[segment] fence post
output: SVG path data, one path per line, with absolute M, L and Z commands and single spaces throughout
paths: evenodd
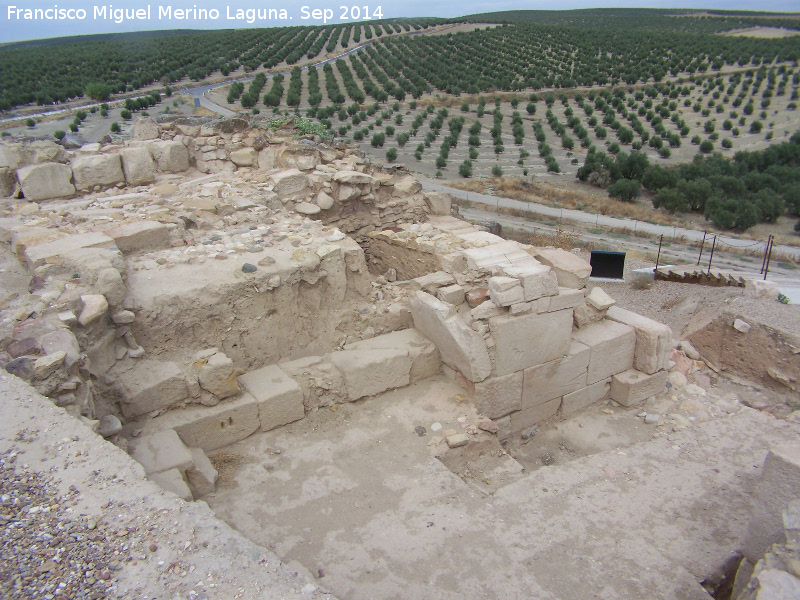
M 707 231 L 704 230 L 704 235 L 701 244 L 700 252 L 698 258 L 697 265 L 700 265 L 701 260 L 705 242 L 707 234 Z
M 654 272 L 654 281 L 657 277 L 657 271 L 659 266 L 660 260 L 660 255 L 663 239 L 663 234 L 661 234 L 659 242 L 659 247 L 658 251 L 656 264 Z
M 710 276 L 710 274 L 713 258 L 717 236 L 716 234 L 715 234 L 713 239 L 711 252 L 708 266 L 708 270 L 707 275 Z
M 769 268 L 771 257 L 772 250 L 773 246 L 774 236 L 770 234 L 768 245 L 769 243 L 768 252 L 766 258 L 766 262 L 764 272 L 764 280 L 766 280 Z

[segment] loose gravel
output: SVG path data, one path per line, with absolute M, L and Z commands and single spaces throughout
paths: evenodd
M 115 572 L 123 568 L 122 562 L 128 559 L 124 538 L 129 534 L 127 530 L 111 531 L 89 518 L 75 518 L 69 515 L 69 508 L 75 505 L 80 492 L 73 484 L 66 494 L 58 495 L 54 485 L 44 476 L 15 465 L 17 456 L 13 452 L 0 456 L 0 598 L 27 599 L 84 598 L 93 600 L 107 598 L 115 589 Z

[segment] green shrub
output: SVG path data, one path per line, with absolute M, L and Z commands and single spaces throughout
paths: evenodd
M 118 133 L 120 132 L 120 128 L 119 124 L 115 121 L 111 123 L 110 127 L 110 131 L 113 133 Z
M 397 156 L 397 150 L 394 148 L 390 148 L 386 153 L 386 158 L 388 162 L 393 162 L 396 160 Z
M 631 202 L 640 195 L 641 191 L 639 182 L 636 180 L 622 178 L 619 179 L 608 187 L 608 192 L 609 196 L 626 202 Z

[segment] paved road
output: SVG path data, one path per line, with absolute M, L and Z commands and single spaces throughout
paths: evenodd
M 200 104 L 205 108 L 219 114 L 224 117 L 231 117 L 236 115 L 237 113 L 210 101 L 206 96 L 209 91 L 229 85 L 235 81 L 245 83 L 253 80 L 254 77 L 235 79 L 222 82 L 189 88 L 182 89 L 181 92 L 200 99 Z M 311 66 L 318 66 L 338 60 L 361 50 L 372 44 L 372 42 L 367 42 L 334 57 L 304 66 L 301 70 L 306 70 Z M 280 71 L 280 74 L 289 75 L 291 70 Z M 276 74 L 267 74 L 267 81 Z
M 700 242 L 706 234 L 702 231 L 677 227 L 660 225 L 629 219 L 593 214 L 571 209 L 563 209 L 546 206 L 541 204 L 459 190 L 418 177 L 424 189 L 445 192 L 454 197 L 495 207 L 509 208 L 582 224 L 628 229 L 635 232 L 642 231 L 655 235 L 664 235 L 665 239 L 676 240 L 682 239 Z M 766 242 L 737 238 L 725 235 L 718 235 L 716 245 L 722 249 L 747 249 L 763 253 Z M 773 246 L 773 253 L 800 260 L 800 248 L 777 244 Z

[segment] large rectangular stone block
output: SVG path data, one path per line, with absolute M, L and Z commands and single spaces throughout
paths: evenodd
M 538 308 L 538 312 L 552 312 L 558 310 L 571 309 L 583 303 L 585 298 L 585 289 L 577 289 L 558 287 L 558 295 L 541 298 L 537 301 Z
M 194 464 L 192 454 L 174 430 L 168 429 L 133 439 L 130 445 L 130 455 L 143 466 L 147 475 L 175 469 L 182 471 L 192 468 Z
M 561 404 L 561 398 L 557 398 L 539 405 L 531 407 L 527 409 L 512 413 L 510 416 L 510 428 L 512 433 L 517 433 L 525 430 L 556 415 Z
M 483 380 L 492 373 L 492 363 L 485 343 L 482 337 L 468 326 L 456 313 L 455 308 L 422 291 L 417 291 L 411 300 L 411 310 L 415 328 L 435 344 L 439 351 L 442 362 L 459 371 L 470 381 L 478 382 Z
M 124 254 L 141 250 L 153 250 L 170 247 L 169 229 L 165 224 L 154 221 L 136 221 L 106 230 L 105 233 L 114 240 L 117 246 Z
M 123 415 L 127 418 L 135 418 L 157 410 L 169 408 L 185 400 L 189 395 L 189 390 L 184 374 L 175 362 L 152 360 L 141 360 L 136 362 L 133 368 L 113 374 L 114 386 L 119 396 L 119 402 Z
M 760 560 L 773 544 L 783 542 L 785 538 L 782 516 L 784 510 L 790 502 L 800 497 L 800 443 L 794 442 L 772 447 L 766 457 L 761 476 L 755 491 L 753 512 L 742 547 L 742 552 L 749 561 L 755 564 Z
M 568 353 L 565 357 L 526 369 L 524 375 L 522 398 L 522 408 L 525 409 L 578 390 L 586 386 L 589 361 L 591 353 L 589 347 L 577 342 L 571 341 Z
M 120 157 L 122 162 L 122 166 L 126 181 L 130 185 L 137 186 L 152 183 L 155 178 L 155 172 L 154 163 L 147 147 L 129 147 L 120 151 Z
M 184 478 L 184 473 L 178 469 L 170 469 L 170 470 L 149 475 L 148 478 L 159 486 L 163 491 L 170 492 L 190 503 L 193 499 L 192 493 L 187 484 Z
M 150 142 L 150 151 L 159 171 L 163 173 L 179 173 L 188 170 L 189 166 L 189 153 L 187 148 L 181 142 L 173 141 L 162 141 Z
M 667 325 L 613 305 L 606 313 L 607 318 L 634 328 L 636 332 L 636 342 L 634 360 L 634 365 L 636 369 L 648 374 L 653 374 L 668 367 L 672 336 L 672 331 Z
M 332 353 L 329 360 L 343 375 L 349 399 L 353 401 L 363 397 L 376 395 L 388 390 L 406 386 L 410 383 L 411 361 L 406 350 L 394 348 L 376 349 L 365 350 L 344 350 Z
M 100 233 L 90 232 L 70 235 L 47 243 L 27 247 L 23 253 L 31 269 L 46 263 L 55 264 L 60 264 L 59 256 L 70 251 L 82 248 L 107 248 L 114 247 L 114 239 Z
M 578 289 L 585 287 L 591 273 L 591 265 L 586 261 L 573 253 L 557 248 L 543 248 L 536 251 L 535 258 L 542 263 L 551 267 L 556 274 L 559 286 Z
M 554 296 L 559 293 L 558 287 L 558 283 L 556 275 L 549 266 L 537 264 L 522 266 L 501 266 L 501 271 L 508 277 L 518 278 L 523 288 L 525 302 L 536 300 L 540 298 Z
M 406 351 L 411 361 L 410 382 L 413 383 L 438 374 L 441 370 L 441 364 L 438 351 L 434 343 L 429 340 L 415 329 L 407 329 L 378 336 L 365 340 L 348 344 L 343 349 L 348 350 L 389 349 L 393 348 Z
M 526 252 L 522 248 L 517 242 L 511 241 L 505 241 L 503 242 L 477 248 L 472 248 L 462 251 L 467 259 L 467 265 L 470 270 L 491 271 L 493 267 L 503 264 L 521 265 L 534 265 L 538 263 Z
M 518 371 L 565 356 L 569 350 L 573 316 L 571 309 L 544 314 L 530 314 L 518 316 L 503 315 L 489 319 L 490 330 L 495 342 L 495 375 L 499 376 Z
M 71 163 L 75 186 L 79 191 L 91 191 L 95 186 L 108 187 L 125 181 L 120 158 L 118 154 L 109 154 L 105 155 L 93 155 L 76 157 Z
M 650 375 L 634 369 L 630 369 L 616 375 L 612 378 L 611 391 L 611 398 L 625 406 L 632 406 L 665 390 L 668 373 L 666 370 Z
M 479 383 L 474 384 L 474 398 L 477 412 L 491 419 L 499 419 L 515 411 L 519 411 L 521 407 L 521 399 L 523 379 L 522 371 L 499 377 L 491 377 Z
M 524 302 L 525 301 L 524 292 L 521 283 L 517 278 L 505 277 L 491 277 L 488 282 L 489 295 L 494 304 L 500 307 L 505 307 Z
M 600 401 L 608 395 L 610 387 L 610 379 L 604 379 L 593 384 L 564 396 L 562 400 L 562 415 L 566 415 L 574 413 L 584 409 Z
M 218 473 L 203 450 L 199 448 L 191 448 L 190 451 L 193 461 L 193 465 L 186 472 L 186 481 L 190 488 L 193 498 L 197 499 L 205 495 L 214 491 L 216 482 L 218 478 Z
M 304 418 L 303 392 L 299 384 L 275 364 L 246 373 L 238 378 L 240 385 L 255 398 L 258 404 L 258 420 L 263 431 L 267 431 Z
M 23 167 L 16 172 L 23 194 L 28 201 L 38 201 L 74 195 L 76 191 L 72 181 L 72 171 L 69 166 L 57 163 L 45 163 Z
M 259 405 L 255 398 L 249 394 L 245 393 L 236 398 L 225 400 L 213 407 L 193 407 L 181 410 L 173 410 L 153 420 L 153 426 L 159 429 L 173 428 L 187 446 L 200 448 L 208 452 L 230 445 L 249 436 L 259 428 Z
M 634 350 L 636 341 L 636 335 L 634 329 L 626 325 L 605 319 L 575 331 L 573 339 L 591 348 L 591 352 L 587 380 L 587 384 L 592 384 L 633 367 Z

